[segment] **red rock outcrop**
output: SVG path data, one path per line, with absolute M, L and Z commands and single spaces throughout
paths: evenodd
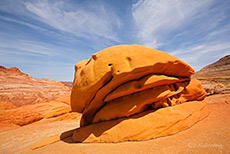
M 1 126 L 0 132 L 6 131 L 18 128 L 18 127 L 23 126 L 40 121 L 44 121 L 44 118 L 46 123 L 57 121 L 72 120 L 79 120 L 81 116 L 81 114 L 75 112 L 71 112 L 70 103 L 70 93 L 67 93 L 52 101 L 46 102 L 39 102 L 35 104 L 26 105 L 19 107 L 17 107 L 7 102 L 1 102 L 0 117 L 0 128 Z
M 72 82 L 65 81 L 61 81 L 61 83 L 70 88 L 72 88 Z
M 9 124 L 13 124 L 21 126 L 29 124 L 40 120 L 44 118 L 49 118 L 54 117 L 65 114 L 65 113 L 69 113 L 70 111 L 71 110 L 69 105 L 60 102 L 56 102 L 52 101 L 51 102 L 37 103 L 38 104 L 28 105 L 22 106 L 14 109 L 6 110 L 0 110 L 0 122 L 2 123 Z
M 179 59 L 164 52 L 138 45 L 121 45 L 108 48 L 92 55 L 91 59 L 81 61 L 75 65 L 75 76 L 72 89 L 71 98 L 71 106 L 72 110 L 82 113 L 80 128 L 74 131 L 73 140 L 77 142 L 117 142 L 139 140 L 144 140 L 175 133 L 189 127 L 209 114 L 205 100 L 206 93 L 198 80 L 189 78 L 195 72 L 191 67 Z
M 195 73 L 192 77 L 193 78 L 195 78 L 199 80 L 206 91 L 208 95 L 224 93 L 230 93 L 230 55 L 227 55 L 216 62 L 204 67 L 199 71 Z
M 20 70 L 14 67 L 8 69 L 2 66 L 0 66 L 0 101 L 9 102 L 18 107 L 21 106 L 29 104 L 33 104 L 42 101 L 47 101 L 52 100 L 64 94 L 69 92 L 69 88 L 65 86 L 61 83 L 56 81 L 52 81 L 48 79 L 41 79 L 41 80 L 33 78 L 26 74 L 21 72 Z

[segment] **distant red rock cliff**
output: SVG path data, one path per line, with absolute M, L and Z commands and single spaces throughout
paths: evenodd
M 227 55 L 216 62 L 204 67 L 199 71 L 194 74 L 193 77 L 199 80 L 206 91 L 209 95 L 213 94 L 224 93 L 230 93 L 230 55 Z
M 70 88 L 72 88 L 72 82 L 64 81 L 60 81 L 61 83 Z
M 9 102 L 18 107 L 21 106 L 29 104 L 33 104 L 42 101 L 47 101 L 55 99 L 66 93 L 67 93 L 71 90 L 70 89 L 61 83 L 53 80 L 47 79 L 41 79 L 41 80 L 33 78 L 30 76 L 26 74 L 21 72 L 18 68 L 14 67 L 8 69 L 3 66 L 0 65 L 0 101 L 2 101 Z

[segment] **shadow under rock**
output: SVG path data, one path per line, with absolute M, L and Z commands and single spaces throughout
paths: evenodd
M 71 130 L 67 131 L 62 133 L 60 137 L 60 140 L 67 143 L 82 143 L 89 138 L 89 136 L 93 134 L 96 137 L 98 137 L 102 135 L 103 133 L 119 124 L 120 123 L 125 120 L 134 119 L 136 119 L 144 116 L 148 114 L 157 111 L 155 110 L 149 110 L 136 114 L 130 117 L 116 119 L 114 120 L 106 121 L 93 124 L 91 124 L 87 126 L 81 127 Z M 72 140 L 72 137 L 74 133 L 74 137 L 77 138 L 78 141 L 76 142 Z
M 60 136 L 60 140 L 67 143 L 74 143 L 73 139 L 72 141 L 72 136 L 74 132 L 75 129 L 73 129 L 62 133 Z

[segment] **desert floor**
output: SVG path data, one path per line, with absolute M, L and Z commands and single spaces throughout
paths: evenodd
M 123 154 L 132 153 L 132 154 L 139 153 L 172 153 L 176 154 L 183 153 L 230 153 L 230 145 L 229 147 L 230 139 L 230 94 L 213 95 L 206 98 L 211 113 L 204 119 L 194 125 L 190 128 L 173 135 L 153 139 L 145 141 L 137 142 L 107 143 L 73 143 L 71 137 L 73 130 L 80 125 L 75 121 L 60 121 L 49 123 L 44 120 L 13 130 L 0 133 L 0 153 L 36 153 L 40 154 L 76 153 L 95 153 L 93 154 L 102 153 L 108 153 L 106 154 L 115 153 Z

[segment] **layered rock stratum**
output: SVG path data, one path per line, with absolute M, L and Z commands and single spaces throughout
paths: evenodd
M 27 125 L 43 121 L 48 124 L 49 123 L 56 121 L 71 120 L 80 118 L 80 114 L 75 112 L 71 112 L 70 103 L 70 93 L 67 93 L 54 100 L 46 102 L 40 102 L 33 104 L 26 105 L 18 107 L 15 106 L 10 103 L 6 102 L 0 102 L 0 132 L 2 132 L 19 128 L 23 126 L 23 127 Z
M 66 81 L 61 81 L 61 83 L 70 88 L 72 88 L 72 82 Z
M 228 55 L 213 63 L 207 66 L 206 66 L 194 74 L 192 77 L 197 79 L 199 80 L 206 91 L 208 95 L 224 93 L 230 93 L 230 55 Z
M 191 67 L 179 59 L 161 51 L 138 45 L 122 45 L 110 47 L 92 55 L 90 59 L 81 61 L 75 65 L 75 76 L 72 89 L 71 98 L 71 107 L 73 111 L 82 113 L 80 128 L 74 131 L 73 138 L 74 142 L 116 142 L 144 140 L 172 134 L 187 128 L 207 116 L 209 112 L 205 101 L 206 93 L 198 80 L 189 78 L 195 72 Z
M 70 89 L 61 83 L 54 80 L 46 79 L 36 79 L 26 74 L 21 72 L 18 68 L 14 67 L 10 68 L 9 69 L 2 66 L 0 66 L 0 102 L 8 102 L 18 107 L 23 105 L 32 104 L 43 101 L 49 101 L 59 97 L 62 95 L 70 92 Z

